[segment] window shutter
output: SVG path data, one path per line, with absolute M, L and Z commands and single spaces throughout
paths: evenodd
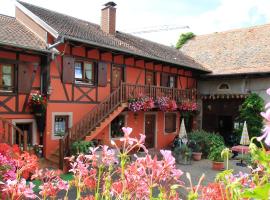
M 31 79 L 33 71 L 32 72 L 31 67 L 25 64 L 19 64 L 18 71 L 18 92 L 22 94 L 29 94 L 31 90 Z
M 73 57 L 69 56 L 64 56 L 63 59 L 63 72 L 62 79 L 63 83 L 73 83 L 74 81 L 74 71 L 75 59 Z
M 103 62 L 99 62 L 98 65 L 98 86 L 105 87 L 107 84 L 107 63 Z
M 166 87 L 168 87 L 168 74 L 164 73 L 161 73 L 161 86 Z

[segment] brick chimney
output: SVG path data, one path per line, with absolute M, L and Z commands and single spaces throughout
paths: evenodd
M 105 6 L 101 11 L 101 29 L 105 32 L 111 34 L 115 34 L 116 22 L 116 7 L 115 9 L 116 4 L 113 2 L 109 2 L 103 5 Z

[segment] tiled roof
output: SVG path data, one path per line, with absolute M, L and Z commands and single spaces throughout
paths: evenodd
M 46 51 L 46 43 L 44 42 L 14 18 L 12 17 L 7 16 L 3 15 L 0 15 L 0 44 L 5 45 L 7 45 L 29 49 L 42 51 Z
M 212 71 L 212 75 L 224 75 L 256 73 L 270 73 L 270 24 L 264 25 L 241 29 L 239 29 L 223 32 L 197 36 L 188 41 L 181 49 L 181 52 L 191 57 L 208 69 Z
M 63 14 L 33 5 L 23 2 L 19 1 L 20 5 L 21 4 L 31 12 L 37 16 L 51 27 L 58 32 L 59 35 L 72 39 L 78 39 L 82 40 L 86 42 L 93 42 L 96 44 L 114 49 L 119 49 L 120 51 L 127 52 L 141 56 L 183 66 L 192 68 L 203 71 L 207 71 L 206 69 L 189 57 L 184 55 L 180 52 L 170 47 L 153 42 L 124 33 L 117 31 L 115 35 L 111 35 L 106 33 L 102 31 L 99 25 L 95 24 Z

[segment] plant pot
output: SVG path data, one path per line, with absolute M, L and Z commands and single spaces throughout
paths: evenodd
M 217 170 L 220 171 L 224 169 L 224 162 L 220 162 L 212 161 L 212 168 L 213 170 Z
M 193 160 L 196 161 L 200 161 L 202 156 L 202 152 L 193 152 L 192 155 Z

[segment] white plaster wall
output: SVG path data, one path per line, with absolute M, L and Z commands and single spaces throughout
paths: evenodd
M 204 95 L 219 94 L 219 93 L 224 94 L 246 94 L 250 91 L 259 94 L 266 102 L 270 101 L 270 96 L 269 96 L 265 93 L 266 89 L 270 88 L 270 77 L 265 77 L 267 78 L 247 78 L 229 79 L 225 79 L 223 78 L 218 80 L 208 79 L 200 80 L 198 83 L 198 89 L 199 93 Z M 218 87 L 221 83 L 228 83 L 230 86 L 230 90 L 226 91 L 220 91 L 219 92 Z

